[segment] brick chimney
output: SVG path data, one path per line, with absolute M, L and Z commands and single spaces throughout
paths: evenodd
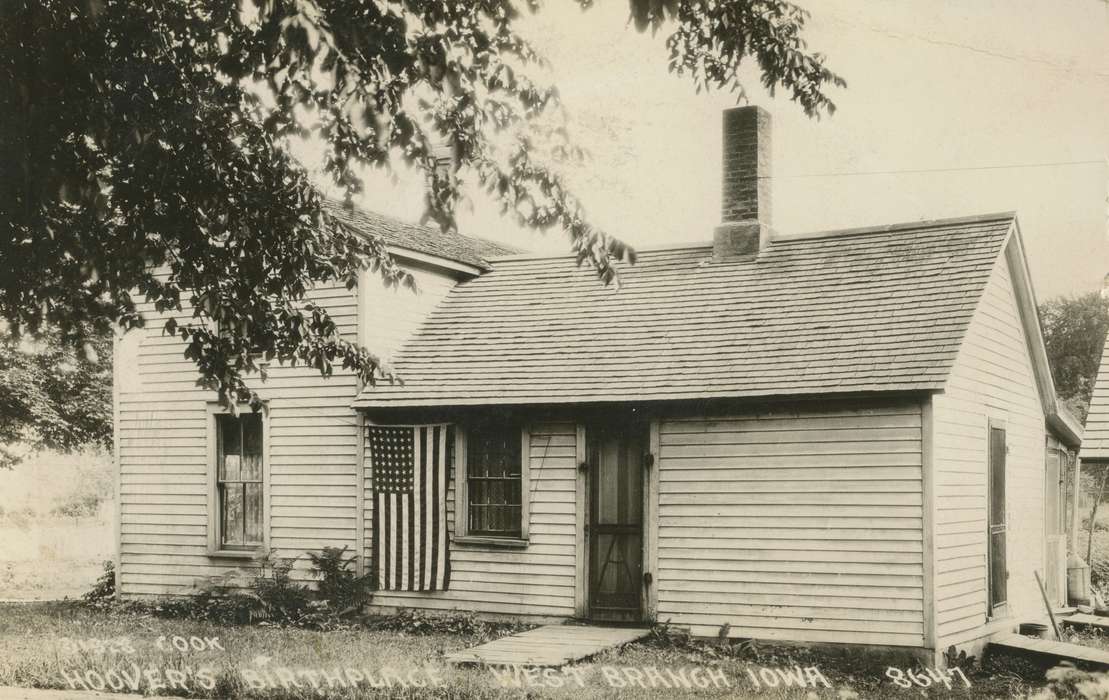
M 723 114 L 723 169 L 721 223 L 714 231 L 714 260 L 756 257 L 771 239 L 771 132 L 770 115 L 757 105 L 727 109 Z

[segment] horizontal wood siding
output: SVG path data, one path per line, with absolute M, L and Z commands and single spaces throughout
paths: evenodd
M 530 542 L 525 549 L 506 549 L 451 542 L 450 548 L 451 583 L 448 591 L 426 593 L 378 592 L 372 601 L 376 606 L 444 610 L 455 609 L 493 613 L 550 617 L 570 617 L 574 612 L 575 560 L 575 522 L 576 428 L 574 423 L 544 423 L 530 426 Z M 372 470 L 367 450 L 364 491 L 365 556 L 370 562 L 372 542 Z M 447 506 L 449 535 L 454 533 L 454 474 L 452 469 L 448 481 Z
M 917 403 L 845 408 L 786 409 L 716 418 L 671 419 L 661 421 L 659 466 L 658 619 L 691 626 L 695 634 L 714 635 L 727 623 L 733 636 L 816 642 L 846 642 L 916 646 L 923 645 L 923 607 L 921 411 Z
M 216 394 L 196 388 L 196 367 L 183 357 L 184 344 L 179 338 L 162 336 L 163 319 L 150 304 L 139 304 L 148 326 L 124 336 L 120 351 L 119 439 L 121 544 L 120 583 L 124 596 L 189 593 L 195 581 L 236 568 L 238 561 L 208 557 L 206 407 Z M 270 544 L 282 556 L 297 556 L 296 576 L 307 580 L 310 566 L 305 553 L 329 546 L 347 546 L 352 554 L 358 551 L 357 514 L 361 492 L 358 482 L 358 416 L 350 406 L 359 388 L 353 374 L 339 370 L 327 380 L 314 369 L 285 367 L 272 363 L 267 382 L 251 382 L 269 405 L 270 513 Z M 385 289 L 375 278 L 367 277 L 362 285 L 366 330 L 363 341 L 373 350 L 379 340 L 387 350 L 393 348 L 454 281 L 451 277 L 421 270 L 418 281 L 423 294 Z M 308 297 L 328 309 L 346 339 L 358 338 L 359 305 L 355 293 L 339 286 L 316 289 Z M 191 321 L 191 308 L 175 315 L 181 324 Z M 398 315 L 410 320 L 408 327 L 395 324 Z
M 1089 408 L 1085 423 L 1080 456 L 1083 462 L 1089 464 L 1103 464 L 1109 462 L 1109 335 L 1106 336 Z
M 988 423 L 991 418 L 1005 422 L 1008 449 L 1006 497 L 1009 614 L 1015 619 L 1042 615 L 1042 602 L 1032 571 L 1043 571 L 1045 436 L 1045 421 L 1007 260 L 1001 255 L 970 324 L 944 394 L 934 397 L 935 473 L 935 600 L 938 649 L 984 636 L 987 602 L 987 507 Z

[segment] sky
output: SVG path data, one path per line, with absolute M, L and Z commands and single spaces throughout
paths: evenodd
M 1097 0 L 801 0 L 812 13 L 806 34 L 810 48 L 827 55 L 827 65 L 847 80 L 847 88 L 830 90 L 838 108 L 834 115 L 812 120 L 783 93 L 773 99 L 762 90 L 753 66 L 743 73 L 749 103 L 767 108 L 773 119 L 773 226 L 780 235 L 1013 210 L 1018 213 L 1038 299 L 1100 290 L 1109 264 L 1109 1 Z M 566 174 L 594 223 L 636 247 L 710 240 L 719 218 L 721 111 L 736 104 L 734 94 L 696 94 L 690 80 L 667 73 L 664 37 L 637 33 L 628 24 L 625 0 L 601 0 L 585 13 L 566 0 L 547 0 L 547 8 L 521 25 L 552 63 L 550 78 L 559 86 L 573 138 L 589 152 L 589 161 Z M 566 240 L 555 231 L 544 236 L 517 229 L 478 194 L 459 215 L 461 232 L 513 243 L 518 247 L 555 253 L 568 250 Z M 373 179 L 361 205 L 412 220 L 421 216 L 421 178 L 404 174 L 397 186 Z

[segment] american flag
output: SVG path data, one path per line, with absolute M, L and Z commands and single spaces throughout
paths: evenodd
M 453 439 L 452 431 L 448 425 L 416 425 L 412 426 L 368 426 L 368 438 L 373 488 L 372 541 L 376 589 L 381 590 L 416 591 L 446 590 L 449 585 L 449 565 L 447 541 L 446 500 L 448 461 Z

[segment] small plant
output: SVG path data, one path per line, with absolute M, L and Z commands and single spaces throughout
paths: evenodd
M 291 574 L 297 557 L 278 557 L 273 550 L 259 559 L 258 576 L 252 581 L 251 592 L 244 594 L 257 601 L 265 620 L 285 624 L 296 624 L 309 607 L 310 597 L 306 587 L 293 581 Z
M 958 650 L 952 645 L 945 651 L 943 656 L 946 667 L 950 668 L 954 667 L 966 670 L 973 668 L 977 660 L 975 656 L 967 654 L 966 649 Z
M 91 589 L 82 596 L 83 601 L 92 608 L 105 609 L 115 604 L 116 584 L 114 562 L 106 559 L 103 563 L 103 573 L 99 576 Z
M 660 648 L 689 649 L 692 644 L 691 636 L 688 630 L 681 628 L 676 628 L 672 626 L 669 619 L 662 623 L 654 624 L 648 637 L 648 642 Z
M 324 603 L 333 614 L 343 617 L 358 611 L 370 598 L 370 575 L 359 576 L 351 568 L 353 559 L 346 557 L 347 545 L 340 548 L 326 546 L 319 555 L 309 551 L 308 556 L 312 564 L 313 576 L 319 581 L 317 589 L 319 599 Z
M 723 645 L 728 643 L 729 634 L 731 627 L 730 623 L 725 622 L 718 631 L 717 635 L 717 639 L 720 644 Z

